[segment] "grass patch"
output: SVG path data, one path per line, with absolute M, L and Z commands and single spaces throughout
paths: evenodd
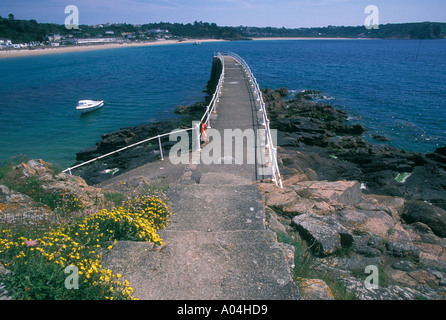
M 107 192 L 103 194 L 106 201 L 112 203 L 115 207 L 119 207 L 123 205 L 127 199 L 127 197 L 121 193 L 117 192 Z
M 165 182 L 158 181 L 154 181 L 149 184 L 145 184 L 143 188 L 142 189 L 141 194 L 144 194 L 159 198 L 163 200 L 165 202 L 167 202 L 167 197 L 165 196 L 165 192 L 166 192 L 168 188 L 168 184 Z
M 378 281 L 379 287 L 383 287 L 385 288 L 394 285 L 398 285 L 390 276 L 383 265 L 378 265 Z M 369 274 L 365 273 L 363 269 L 358 269 L 360 270 L 353 270 L 352 273 L 353 276 L 362 280 L 365 281 Z
M 289 235 L 288 233 L 278 232 L 277 237 L 278 241 L 288 244 L 293 245 L 295 249 L 294 262 L 295 266 L 293 272 L 293 279 L 299 287 L 302 279 L 319 279 L 324 281 L 329 287 L 332 292 L 335 299 L 338 300 L 354 300 L 356 299 L 355 295 L 347 290 L 346 286 L 333 275 L 328 272 L 320 271 L 318 267 L 318 262 L 311 252 L 311 248 L 301 239 L 295 235 Z
M 44 190 L 42 181 L 36 176 L 32 176 L 26 177 L 18 170 L 15 167 L 29 160 L 24 156 L 18 156 L 12 158 L 4 165 L 0 167 L 0 184 L 4 185 L 10 189 L 17 192 L 28 196 L 35 202 L 37 206 L 41 205 L 45 205 L 58 214 L 70 214 L 74 212 L 82 211 L 85 207 L 85 203 L 82 201 L 75 195 L 68 192 L 59 192 Z M 59 167 L 48 163 L 48 171 L 53 177 L 62 171 Z

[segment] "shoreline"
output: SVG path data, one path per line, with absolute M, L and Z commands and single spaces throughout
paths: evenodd
M 187 43 L 202 42 L 200 43 L 213 42 L 226 42 L 232 40 L 216 39 L 190 39 L 182 41 L 174 40 L 152 41 L 148 42 L 130 43 L 111 43 L 84 45 L 79 45 L 56 47 L 48 47 L 32 49 L 24 49 L 0 50 L 0 59 L 34 56 L 53 54 L 99 50 L 134 47 L 153 46 Z M 347 38 L 311 37 L 262 37 L 258 38 L 251 38 L 250 41 L 279 41 L 302 40 L 308 41 L 321 40 L 330 40 L 334 41 L 339 40 L 381 40 L 378 38 Z
M 134 47 L 154 46 L 187 43 L 202 42 L 200 43 L 213 42 L 225 42 L 233 40 L 215 39 L 189 39 L 184 41 L 174 40 L 155 41 L 134 43 L 111 43 L 84 45 L 79 45 L 56 47 L 48 47 L 32 49 L 22 49 L 0 50 L 0 59 L 19 57 L 36 56 L 50 54 L 99 50 Z M 353 38 L 341 37 L 337 38 L 323 37 L 260 37 L 258 38 L 252 38 L 248 41 L 284 41 L 297 40 L 312 41 L 317 40 L 332 41 L 347 40 L 351 41 L 364 40 L 385 40 L 381 38 Z
M 0 59 L 20 57 L 35 56 L 50 54 L 56 54 L 74 52 L 78 52 L 109 49 L 124 48 L 134 47 L 153 46 L 165 45 L 174 44 L 183 44 L 181 43 L 190 44 L 196 42 L 202 42 L 200 43 L 211 42 L 222 42 L 228 40 L 216 39 L 190 39 L 182 41 L 176 40 L 153 41 L 149 42 L 135 43 L 117 43 L 103 44 L 83 45 L 79 45 L 60 47 L 52 47 L 35 49 L 31 50 L 29 49 L 0 51 Z
M 153 46 L 187 43 L 190 44 L 196 42 L 206 43 L 209 42 L 226 42 L 232 40 L 216 39 L 189 39 L 184 41 L 174 40 L 152 41 L 148 42 L 130 43 L 109 43 L 85 45 L 79 45 L 56 47 L 49 47 L 33 49 L 0 50 L 0 59 L 45 55 L 50 54 L 56 54 L 74 52 L 78 52 L 110 49 L 134 47 Z M 308 40 L 306 41 L 315 40 L 378 40 L 380 39 L 360 38 L 331 38 L 323 37 L 325 38 L 315 37 L 262 37 L 260 38 L 251 38 L 252 41 L 276 41 L 280 40 L 284 41 L 295 40 Z

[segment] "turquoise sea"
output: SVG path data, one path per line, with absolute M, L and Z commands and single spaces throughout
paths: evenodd
M 379 134 L 391 138 L 390 144 L 408 151 L 431 152 L 446 143 L 446 40 L 271 40 L 267 41 L 217 42 L 198 45 L 184 44 L 123 48 L 4 59 L 0 59 L 0 163 L 6 162 L 12 156 L 23 154 L 31 158 L 40 158 L 67 167 L 75 161 L 75 153 L 98 142 L 102 134 L 128 127 L 172 117 L 175 107 L 200 101 L 204 96 L 203 91 L 210 76 L 213 53 L 217 51 L 232 51 L 242 56 L 248 63 L 262 88 L 286 87 L 293 92 L 310 89 L 323 91 L 325 102 L 347 111 L 352 122 L 360 122 L 370 130 L 366 135 Z M 80 99 L 100 99 L 105 101 L 104 108 L 80 117 L 74 108 Z

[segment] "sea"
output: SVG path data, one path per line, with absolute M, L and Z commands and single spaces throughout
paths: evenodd
M 241 55 L 250 66 L 261 88 L 286 88 L 293 94 L 308 89 L 323 92 L 317 99 L 347 112 L 351 123 L 362 123 L 368 130 L 364 138 L 371 140 L 372 135 L 382 135 L 390 140 L 387 144 L 409 151 L 427 153 L 446 145 L 446 40 L 276 40 L 220 42 L 204 42 L 200 45 L 181 43 L 156 46 L 127 47 L 111 49 L 0 59 L 0 164 L 7 163 L 11 157 L 24 156 L 34 159 L 41 159 L 58 165 L 63 169 L 75 163 L 75 153 L 94 144 L 101 140 L 101 135 L 123 128 L 172 118 L 176 107 L 201 101 L 205 96 L 204 90 L 209 79 L 214 54 L 219 51 L 231 51 Z M 75 109 L 78 100 L 99 99 L 105 101 L 104 107 L 96 111 L 80 116 Z

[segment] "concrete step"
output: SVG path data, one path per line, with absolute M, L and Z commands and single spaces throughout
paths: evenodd
M 222 173 L 218 172 L 206 172 L 201 175 L 199 182 L 199 184 L 204 185 L 213 185 L 217 186 L 222 185 L 252 185 L 252 179 L 248 176 L 241 176 L 238 174 L 234 174 L 223 172 Z
M 167 228 L 158 232 L 166 245 L 160 248 L 155 248 L 149 243 L 119 241 L 114 248 L 104 256 L 104 266 L 124 275 L 135 291 L 134 296 L 140 299 L 229 300 L 271 300 L 300 299 L 298 288 L 294 283 L 284 248 L 277 242 L 275 233 L 264 228 L 264 216 L 263 196 L 256 186 L 250 185 L 183 185 L 178 184 L 170 186 L 167 194 L 172 215 Z
M 300 295 L 291 277 L 290 270 L 284 261 L 284 253 L 280 246 L 272 240 L 267 231 L 207 232 L 185 231 L 166 231 L 162 233 L 166 245 L 160 249 L 152 249 L 150 245 L 146 243 L 119 242 L 106 259 L 110 263 L 114 265 L 113 271 L 123 273 L 135 291 L 134 296 L 143 299 L 219 300 L 268 299 L 299 299 Z
M 213 186 L 197 184 L 192 185 L 171 185 L 166 193 L 169 200 L 169 207 L 172 214 L 169 224 L 169 230 L 223 231 L 246 230 L 264 230 L 264 215 L 263 196 L 256 186 L 248 185 L 238 185 L 240 186 L 229 185 Z

